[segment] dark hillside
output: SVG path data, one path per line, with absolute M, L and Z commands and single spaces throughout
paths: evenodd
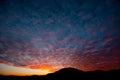
M 96 70 L 98 71 L 91 71 L 85 72 L 72 68 L 66 68 L 62 69 L 58 71 L 57 71 L 54 73 L 48 74 L 44 76 L 35 76 L 37 75 L 31 76 L 22 76 L 24 77 L 16 76 L 0 76 L 0 80 L 120 80 L 120 70 L 116 70 L 104 71 Z

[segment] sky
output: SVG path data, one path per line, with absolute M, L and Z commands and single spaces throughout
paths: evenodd
M 54 72 L 60 69 L 68 67 L 72 67 L 81 70 L 86 71 L 101 70 L 105 70 L 120 69 L 120 1 L 118 0 L 61 0 L 1 0 L 0 3 L 0 74 L 5 75 L 43 75 L 49 73 Z

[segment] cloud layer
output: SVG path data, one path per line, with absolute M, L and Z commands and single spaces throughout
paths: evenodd
M 46 0 L 48 1 L 40 0 L 14 0 L 13 2 L 8 0 L 3 0 L 5 1 L 0 1 L 0 53 L 0 63 L 9 64 L 11 64 L 17 66 L 35 68 L 42 68 L 59 69 L 65 67 L 72 67 L 77 68 L 83 70 L 91 70 L 100 69 L 105 70 L 112 69 L 116 69 L 120 68 L 120 26 L 120 7 L 119 9 L 120 2 L 117 0 L 93 0 L 91 1 L 87 0 L 81 1 L 83 0 Z

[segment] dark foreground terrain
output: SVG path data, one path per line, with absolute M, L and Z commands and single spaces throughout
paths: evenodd
M 63 69 L 62 69 L 54 73 L 49 74 L 44 76 L 22 76 L 24 77 L 16 76 L 0 76 L 0 80 L 120 80 L 120 70 L 116 70 L 104 71 L 93 71 L 85 72 L 72 68 L 65 68 Z

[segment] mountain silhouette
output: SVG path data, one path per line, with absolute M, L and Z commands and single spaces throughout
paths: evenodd
M 0 76 L 0 80 L 120 80 L 120 70 L 116 70 L 104 71 L 99 70 L 93 71 L 89 71 L 85 72 L 74 68 L 64 68 L 60 70 L 53 73 L 48 74 L 43 76 L 35 76 L 37 75 L 31 76 L 22 76 L 24 77 L 16 76 Z
M 51 80 L 49 79 L 54 80 L 69 80 L 67 79 L 71 80 L 75 80 L 76 79 L 77 80 L 79 76 L 81 80 L 82 78 L 83 80 L 84 72 L 79 70 L 78 70 L 74 68 L 64 68 L 54 73 L 50 74 L 48 74 L 46 78 L 48 78 L 45 80 Z
M 73 68 L 64 68 L 54 73 L 50 74 L 48 74 L 45 80 L 120 80 L 120 70 L 116 70 L 104 71 L 98 70 L 94 71 L 90 71 L 86 72 Z

